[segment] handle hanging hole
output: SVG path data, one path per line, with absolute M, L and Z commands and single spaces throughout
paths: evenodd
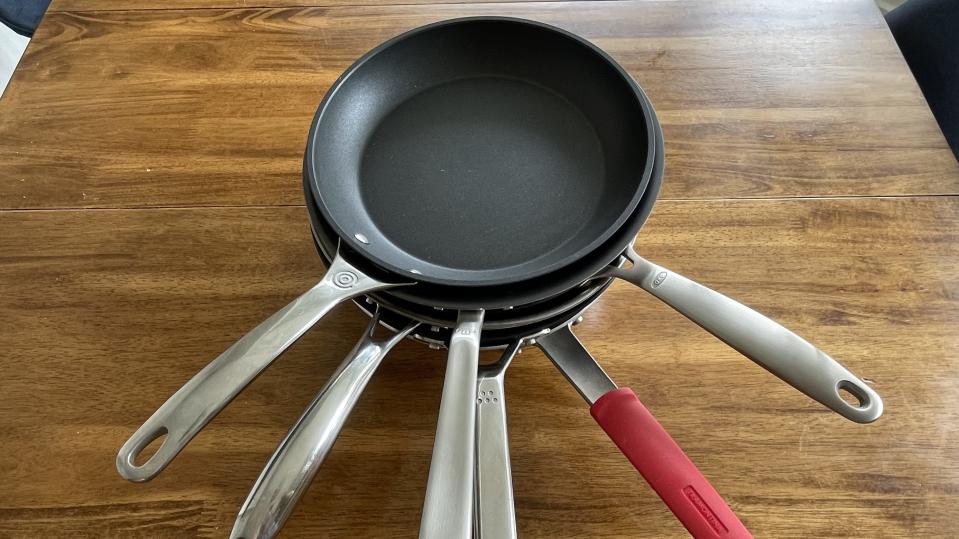
M 840 397 L 848 404 L 856 408 L 866 408 L 869 404 L 869 396 L 853 383 L 844 380 L 838 384 L 837 389 Z
M 138 467 L 142 466 L 152 458 L 160 448 L 165 440 L 168 433 L 167 429 L 164 427 L 155 432 L 150 436 L 144 439 L 137 447 L 132 457 L 132 462 L 133 466 Z

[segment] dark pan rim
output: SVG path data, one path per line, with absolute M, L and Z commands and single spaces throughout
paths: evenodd
M 653 172 L 658 135 L 654 127 L 653 110 L 644 92 L 626 71 L 607 53 L 591 42 L 573 33 L 545 23 L 521 18 L 498 16 L 477 16 L 450 19 L 432 23 L 412 29 L 382 43 L 362 56 L 341 74 L 328 91 L 321 102 L 315 115 L 309 132 L 304 162 L 304 174 L 308 177 L 313 197 L 324 218 L 343 242 L 359 255 L 380 267 L 404 279 L 445 286 L 470 287 L 483 287 L 505 285 L 526 281 L 550 274 L 589 255 L 613 235 L 633 214 L 644 195 Z M 618 217 L 604 232 L 568 256 L 548 264 L 537 265 L 522 273 L 511 271 L 513 267 L 498 268 L 490 270 L 451 270 L 463 277 L 457 278 L 420 274 L 411 274 L 407 268 L 399 267 L 366 250 L 366 246 L 342 229 L 332 217 L 331 212 L 320 194 L 315 167 L 314 150 L 317 145 L 317 131 L 328 106 L 339 90 L 357 70 L 373 57 L 397 43 L 424 32 L 441 27 L 474 22 L 508 22 L 534 27 L 552 32 L 571 40 L 591 52 L 613 69 L 632 92 L 643 114 L 647 136 L 646 161 L 642 175 L 632 198 Z M 480 279 L 474 278 L 480 274 L 491 276 Z
M 562 311 L 540 321 L 508 328 L 483 329 L 481 335 L 481 348 L 486 349 L 503 348 L 517 341 L 524 341 L 573 323 L 600 299 L 612 283 L 611 279 L 593 289 L 580 301 Z M 448 347 L 451 329 L 446 327 L 439 327 L 437 332 L 432 331 L 429 324 L 421 323 L 419 328 L 407 338 L 430 345 Z M 382 312 L 381 325 L 394 332 L 411 321 L 408 316 L 381 306 Z M 374 304 L 367 303 L 364 296 L 353 300 L 356 306 L 368 316 L 372 316 L 375 309 Z

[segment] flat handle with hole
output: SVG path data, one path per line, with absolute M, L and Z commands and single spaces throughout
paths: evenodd
M 115 464 L 121 476 L 130 481 L 138 482 L 150 480 L 163 470 L 203 427 L 210 421 L 244 388 L 282 353 L 338 303 L 366 292 L 400 285 L 380 282 L 368 276 L 337 255 L 324 277 L 318 284 L 258 325 L 205 367 L 175 393 L 141 426 L 121 448 Z M 152 441 L 166 435 L 156 452 L 140 465 L 135 464 L 136 458 Z
M 776 322 L 736 301 L 689 279 L 646 260 L 629 247 L 627 253 L 634 266 L 630 268 L 610 268 L 605 274 L 620 277 L 642 288 L 779 378 L 822 404 L 850 420 L 861 423 L 873 422 L 881 416 L 883 409 L 882 400 L 874 390 L 835 360 L 799 336 Z M 859 401 L 858 405 L 847 403 L 840 394 L 842 390 L 848 391 Z
M 283 526 L 324 461 L 352 410 L 372 376 L 388 352 L 418 325 L 412 323 L 387 339 L 380 341 L 372 339 L 380 318 L 377 312 L 367 331 L 279 445 L 256 482 L 240 510 L 231 535 L 235 539 L 266 539 L 274 537 Z

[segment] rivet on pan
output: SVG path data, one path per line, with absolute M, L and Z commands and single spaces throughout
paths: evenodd
M 528 340 L 529 344 L 530 345 L 535 345 L 537 344 L 537 340 L 534 338 Z
M 373 303 L 373 302 L 372 298 L 368 297 L 365 297 L 365 302 L 372 305 Z
M 582 316 L 578 316 L 573 322 L 572 325 L 578 325 L 583 322 L 584 318 Z
M 508 306 L 503 308 L 505 309 L 503 310 L 511 310 L 515 307 L 513 306 Z
M 422 274 L 422 272 L 418 270 L 414 269 L 409 269 L 410 273 L 420 275 Z
M 438 307 L 434 306 L 434 310 L 440 311 L 444 311 L 445 309 L 442 307 Z
M 441 329 L 437 326 L 431 326 L 430 329 L 433 332 L 439 332 L 440 330 Z
M 432 342 L 428 344 L 429 348 L 434 350 L 438 350 L 442 348 L 442 346 L 438 344 Z

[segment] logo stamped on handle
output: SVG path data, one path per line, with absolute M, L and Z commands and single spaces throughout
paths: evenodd
M 652 284 L 653 288 L 659 287 L 666 279 L 669 274 L 665 271 L 660 271 L 656 276 Z
M 352 288 L 358 282 L 358 278 L 355 273 L 348 271 L 343 271 L 336 273 L 333 277 L 333 283 L 338 287 L 344 289 Z
M 718 534 L 723 534 L 728 532 L 728 528 L 720 521 L 718 517 L 694 488 L 692 485 L 688 485 L 681 490 L 687 498 L 708 523 L 711 528 Z

